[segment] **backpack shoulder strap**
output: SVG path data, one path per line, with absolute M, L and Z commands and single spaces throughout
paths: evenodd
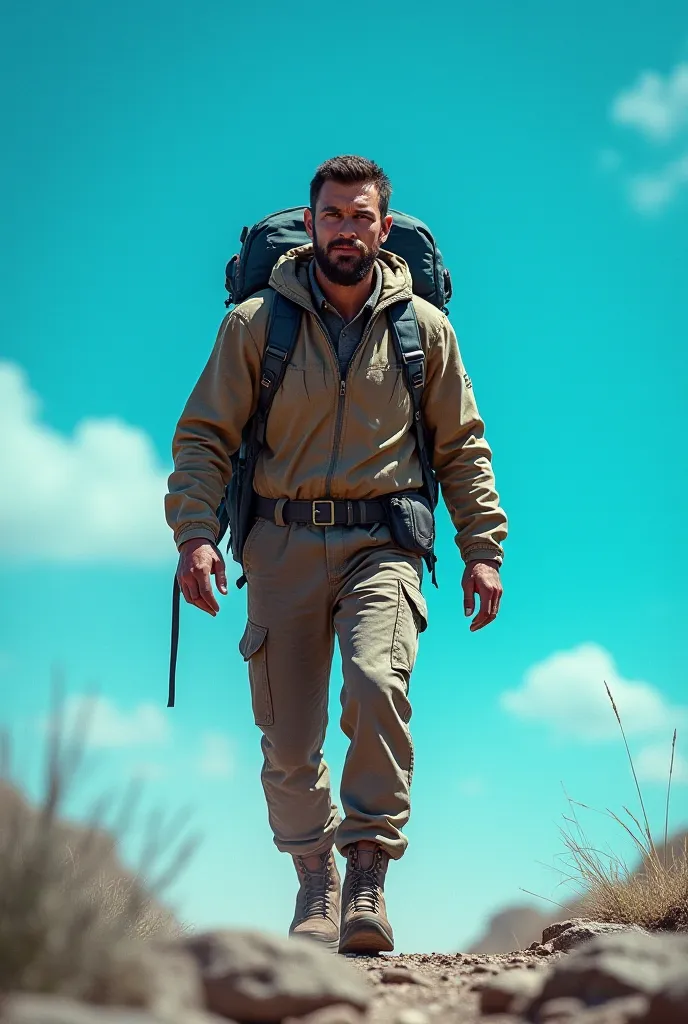
M 389 311 L 389 321 L 395 346 L 402 363 L 404 379 L 411 398 L 413 409 L 413 423 L 425 492 L 433 510 L 437 504 L 439 494 L 437 481 L 432 465 L 432 458 L 422 412 L 422 400 L 426 378 L 426 357 L 421 345 L 419 327 L 412 299 L 393 304 Z M 433 549 L 426 558 L 431 574 L 433 584 L 437 586 L 435 565 L 437 560 Z
M 420 332 L 412 299 L 394 304 L 389 311 L 389 321 L 391 326 L 393 339 L 402 363 L 405 382 L 412 401 L 413 409 L 414 428 L 424 481 L 430 499 L 434 508 L 437 502 L 437 487 L 422 414 L 422 400 L 426 377 L 426 358 L 420 342 Z
M 260 388 L 255 420 L 255 439 L 259 447 L 263 445 L 268 414 L 276 392 L 281 384 L 289 361 L 295 348 L 301 321 L 302 311 L 298 306 L 277 291 L 274 296 L 261 367 Z

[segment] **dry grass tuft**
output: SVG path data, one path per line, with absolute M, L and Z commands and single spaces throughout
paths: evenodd
M 113 798 L 103 798 L 96 806 L 86 828 L 69 827 L 59 816 L 60 807 L 82 762 L 90 718 L 88 701 L 70 739 L 65 737 L 61 698 L 55 685 L 53 726 L 48 742 L 45 775 L 45 794 L 39 808 L 31 808 L 10 781 L 10 736 L 0 733 L 0 992 L 22 991 L 59 994 L 87 1000 L 91 991 L 107 976 L 109 963 L 124 943 L 156 937 L 167 938 L 186 930 L 156 901 L 188 861 L 198 841 L 194 838 L 178 841 L 186 816 L 177 817 L 166 829 L 160 813 L 152 815 L 145 830 L 146 839 L 135 876 L 123 871 L 115 851 L 115 840 L 121 837 L 132 822 L 141 788 L 133 785 L 124 800 L 115 825 L 104 831 L 103 816 L 113 805 Z M 161 854 L 168 855 L 168 866 L 160 868 Z
M 630 869 L 622 857 L 599 850 L 590 844 L 580 824 L 575 808 L 593 809 L 568 797 L 572 817 L 563 816 L 569 826 L 559 829 L 572 861 L 572 872 L 563 879 L 572 884 L 578 893 L 581 916 L 593 920 L 641 926 L 649 930 L 688 931 L 688 833 L 673 843 L 668 843 L 668 817 L 676 738 L 674 731 L 669 764 L 664 840 L 660 846 L 653 840 L 640 787 L 620 715 L 611 691 L 605 681 L 605 687 L 622 734 L 640 804 L 641 820 L 624 806 L 627 821 L 608 809 L 604 813 L 615 821 L 631 839 L 641 859 L 640 868 Z

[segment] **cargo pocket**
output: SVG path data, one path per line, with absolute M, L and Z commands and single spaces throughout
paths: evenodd
M 391 663 L 393 669 L 411 672 L 414 666 L 417 654 L 419 634 L 427 628 L 427 606 L 424 598 L 419 590 L 402 580 L 398 580 L 398 599 L 396 619 L 391 650 Z
M 271 726 L 274 722 L 274 717 L 271 693 L 268 675 L 266 649 L 267 628 L 254 624 L 249 620 L 239 646 L 240 653 L 248 664 L 249 677 L 255 723 L 259 726 Z

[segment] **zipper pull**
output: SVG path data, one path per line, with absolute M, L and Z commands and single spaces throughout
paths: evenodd
M 346 381 L 342 380 L 340 384 L 340 388 L 339 393 L 340 397 L 344 397 L 346 392 Z

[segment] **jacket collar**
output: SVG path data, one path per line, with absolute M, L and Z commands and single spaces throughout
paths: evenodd
M 273 269 L 269 283 L 272 288 L 297 304 L 315 313 L 308 275 L 308 264 L 313 258 L 313 245 L 309 244 L 290 250 L 280 258 Z M 406 262 L 395 254 L 382 249 L 378 255 L 378 261 L 382 274 L 382 284 L 379 299 L 374 311 L 398 301 L 412 298 L 412 279 Z

